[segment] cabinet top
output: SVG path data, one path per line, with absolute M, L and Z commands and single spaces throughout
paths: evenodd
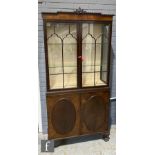
M 84 11 L 76 11 L 74 12 L 64 12 L 48 13 L 42 13 L 42 16 L 44 20 L 49 21 L 62 21 L 66 20 L 73 21 L 112 21 L 112 19 L 114 15 L 105 14 L 97 13 L 88 13 Z

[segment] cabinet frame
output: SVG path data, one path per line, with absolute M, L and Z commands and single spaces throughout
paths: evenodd
M 46 101 L 47 105 L 48 123 L 48 139 L 62 139 L 84 135 L 90 135 L 98 133 L 104 134 L 104 138 L 110 134 L 110 130 L 109 125 L 110 121 L 109 117 L 110 111 L 109 96 L 110 98 L 110 78 L 111 68 L 110 70 L 111 62 L 111 49 L 112 27 L 112 21 L 113 15 L 103 15 L 99 13 L 73 12 L 59 12 L 55 13 L 42 13 L 43 20 L 44 36 L 45 59 L 46 69 Z M 47 22 L 56 23 L 73 23 L 77 25 L 77 80 L 77 87 L 75 88 L 50 89 L 49 73 L 48 58 L 48 54 L 47 33 L 46 24 Z M 82 87 L 82 62 L 78 57 L 78 56 L 82 56 L 82 24 L 85 23 L 89 23 L 109 24 L 110 26 L 108 49 L 108 56 L 107 61 L 108 59 L 107 68 L 107 85 L 92 86 Z M 76 112 L 76 123 L 74 129 L 70 133 L 59 135 L 51 123 L 51 113 L 53 108 L 57 103 L 56 99 L 60 97 L 60 100 L 62 95 L 64 99 L 70 96 L 70 101 L 74 101 L 74 105 Z M 102 120 L 98 121 L 104 123 L 102 128 L 99 130 L 93 131 L 89 131 L 83 123 L 82 119 L 81 108 L 85 100 L 86 100 L 94 96 L 95 95 L 97 95 L 97 98 L 101 96 L 105 105 L 103 109 L 105 114 L 105 119 L 103 122 Z M 94 102 L 96 107 L 98 102 Z M 85 99 L 84 101 L 82 100 Z

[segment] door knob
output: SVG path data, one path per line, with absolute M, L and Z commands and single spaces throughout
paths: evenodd
M 84 57 L 82 56 L 78 56 L 78 60 L 79 59 L 82 61 L 84 61 Z

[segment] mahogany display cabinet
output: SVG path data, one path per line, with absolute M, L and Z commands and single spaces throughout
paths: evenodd
M 46 62 L 46 71 L 47 91 L 46 96 L 48 120 L 48 139 L 62 139 L 84 135 L 98 134 L 102 134 L 104 139 L 108 139 L 109 135 L 109 112 L 110 90 L 110 64 L 112 21 L 113 15 L 104 15 L 97 13 L 88 13 L 81 11 L 72 13 L 63 12 L 51 13 L 43 13 L 42 15 L 44 23 L 45 56 Z

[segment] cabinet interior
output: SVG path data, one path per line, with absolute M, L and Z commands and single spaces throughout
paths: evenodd
M 82 74 L 81 72 L 82 83 L 82 87 L 86 87 L 101 86 L 107 85 L 108 67 L 108 58 L 110 30 L 110 24 L 98 23 L 90 23 L 84 22 L 80 24 L 82 31 L 81 38 L 81 43 L 80 45 L 82 50 L 79 56 L 77 50 L 79 45 L 78 40 L 78 27 L 76 23 L 61 23 L 47 22 L 46 25 L 47 40 L 48 60 L 49 84 L 50 89 L 57 89 L 74 88 L 78 88 L 78 79 L 79 73 L 78 71 L 79 67 L 77 63 L 79 58 L 81 60 Z

